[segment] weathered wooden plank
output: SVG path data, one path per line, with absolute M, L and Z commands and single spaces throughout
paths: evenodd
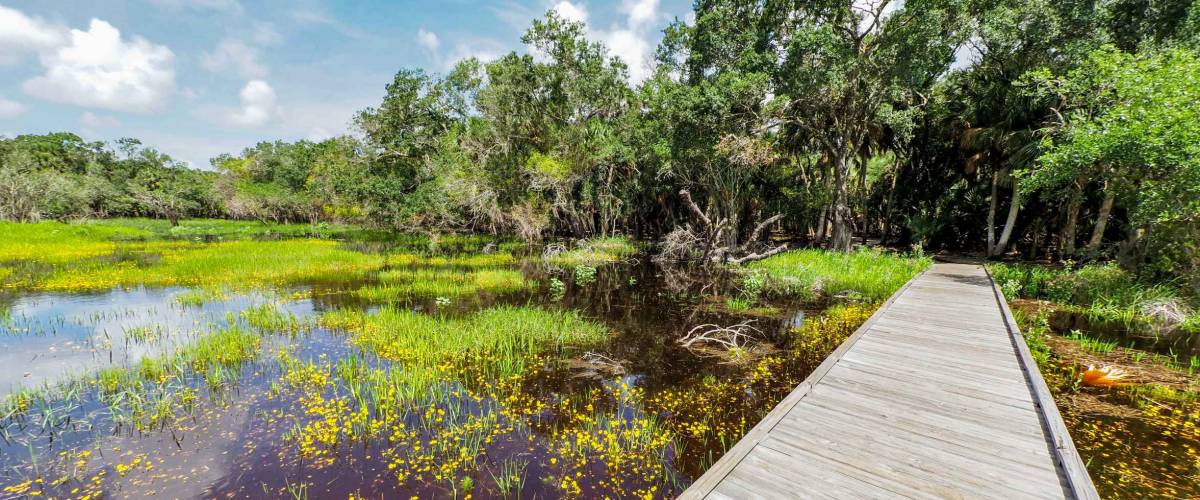
M 904 286 L 788 396 L 681 496 L 685 498 L 870 498 L 898 497 L 925 498 L 1096 498 L 1095 491 L 1040 377 L 999 290 L 980 265 L 936 264 Z

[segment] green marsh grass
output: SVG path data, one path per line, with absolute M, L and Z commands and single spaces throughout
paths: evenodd
M 851 292 L 873 302 L 883 301 L 930 264 L 930 258 L 918 256 L 904 256 L 876 250 L 866 249 L 843 253 L 812 249 L 804 249 L 786 252 L 746 265 L 748 269 L 765 271 L 768 277 L 762 289 L 779 294 L 799 296 L 805 298 L 814 298 Z
M 310 332 L 312 326 L 311 322 L 300 318 L 290 311 L 282 310 L 274 303 L 267 303 L 250 307 L 242 311 L 241 315 L 251 329 L 262 334 L 279 334 L 292 336 Z
M 486 269 L 473 271 L 433 268 L 403 268 L 382 272 L 379 276 L 380 284 L 363 287 L 353 292 L 355 296 L 375 302 L 393 302 L 420 297 L 460 297 L 474 295 L 484 292 L 493 293 L 510 293 L 533 288 L 535 283 L 527 279 L 520 271 L 507 269 Z
M 322 315 L 320 322 L 328 328 L 350 332 L 352 342 L 384 358 L 406 362 L 406 375 L 426 384 L 437 380 L 435 375 L 426 380 L 421 372 L 432 373 L 443 362 L 460 362 L 465 359 L 471 359 L 495 378 L 523 373 L 531 360 L 539 355 L 563 351 L 567 346 L 584 347 L 602 342 L 610 333 L 604 326 L 584 319 L 574 312 L 527 307 L 502 306 L 484 310 L 465 317 L 433 316 L 396 308 L 384 308 L 375 313 L 347 310 L 333 311 Z M 417 386 L 416 391 L 426 390 Z
M 131 261 L 95 262 L 60 270 L 36 284 L 36 288 L 57 291 L 79 291 L 104 289 L 122 286 L 188 286 L 206 288 L 227 287 L 235 289 L 280 287 L 300 283 L 322 282 L 337 283 L 358 279 L 383 266 L 383 257 L 342 249 L 336 241 L 300 239 L 276 241 L 238 241 L 208 244 L 193 244 L 182 248 L 162 250 L 157 261 L 144 266 Z
M 486 254 L 480 253 L 427 256 L 406 252 L 400 252 L 387 255 L 387 264 L 392 267 L 411 266 L 449 268 L 484 269 L 511 266 L 517 264 L 517 260 L 511 253 L 501 252 Z
M 575 248 L 550 256 L 547 261 L 552 265 L 564 267 L 585 266 L 596 266 L 616 262 L 631 256 L 638 251 L 637 246 L 628 239 L 620 236 L 611 236 L 590 239 L 581 241 Z
M 1171 310 L 1184 317 L 1171 319 L 1166 326 L 1187 334 L 1200 333 L 1200 314 L 1196 313 L 1196 299 L 1187 297 L 1177 288 L 1168 284 L 1156 283 L 1144 284 L 1114 263 L 1090 264 L 1077 268 L 1070 266 L 1059 268 L 1035 265 L 994 263 L 989 265 L 989 269 L 1009 300 L 1020 298 L 1051 301 L 1065 311 L 1080 314 L 1092 322 L 1114 324 L 1135 333 L 1149 333 L 1165 321 L 1153 316 L 1156 310 Z

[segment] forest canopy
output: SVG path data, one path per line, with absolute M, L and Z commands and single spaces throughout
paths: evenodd
M 352 133 L 323 141 L 266 142 L 212 159 L 211 169 L 192 169 L 133 139 L 98 144 L 67 133 L 0 138 L 0 219 L 23 220 L 126 216 L 239 218 L 286 222 L 345 222 L 405 231 L 467 231 L 514 234 L 530 240 L 622 234 L 677 243 L 704 240 L 718 248 L 766 249 L 768 237 L 843 250 L 870 237 L 889 245 L 1068 260 L 1114 259 L 1130 270 L 1159 277 L 1185 276 L 1200 288 L 1200 131 L 1195 103 L 1200 101 L 1200 6 L 1189 0 L 1010 0 L 806 1 L 696 0 L 693 21 L 677 20 L 665 29 L 651 77 L 631 85 L 628 65 L 586 35 L 586 27 L 549 12 L 530 27 L 521 40 L 528 49 L 487 61 L 467 58 L 442 75 L 411 68 L 398 70 L 379 103 L 356 114 Z

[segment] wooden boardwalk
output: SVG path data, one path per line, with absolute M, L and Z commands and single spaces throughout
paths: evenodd
M 1098 498 L 1045 385 L 998 289 L 981 265 L 938 263 L 903 287 L 787 397 L 683 494 L 681 498 Z

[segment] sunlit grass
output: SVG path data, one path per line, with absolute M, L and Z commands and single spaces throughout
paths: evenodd
M 384 272 L 379 275 L 380 284 L 363 287 L 354 291 L 354 295 L 375 302 L 394 302 L 416 297 L 459 297 L 478 294 L 482 292 L 495 293 L 509 293 L 533 288 L 535 283 L 527 279 L 520 271 L 505 269 L 487 269 L 475 271 L 461 271 L 439 268 L 404 268 Z
M 518 261 L 511 253 L 499 252 L 486 254 L 482 253 L 458 254 L 446 256 L 432 256 L 428 257 L 413 253 L 401 252 L 387 255 L 387 264 L 394 267 L 413 266 L 467 268 L 475 269 L 501 267 L 515 265 Z
M 133 228 L 104 226 L 88 224 L 71 224 L 52 221 L 33 223 L 19 223 L 0 221 L 0 262 L 19 260 L 50 264 L 62 264 L 112 254 L 119 248 L 116 240 L 144 238 L 151 235 L 147 232 Z M 133 246 L 134 249 L 169 247 L 173 245 L 160 242 Z
M 484 310 L 463 318 L 434 316 L 393 308 L 385 308 L 375 313 L 346 310 L 334 311 L 323 315 L 320 322 L 327 327 L 351 332 L 354 343 L 389 359 L 435 364 L 453 356 L 462 356 L 468 353 L 487 353 L 505 373 L 516 373 L 527 359 L 540 353 L 554 352 L 570 345 L 579 346 L 600 342 L 608 336 L 608 330 L 601 325 L 581 318 L 577 313 L 529 307 L 503 306 Z
M 883 301 L 930 264 L 930 260 L 925 257 L 903 256 L 876 250 L 861 250 L 843 253 L 812 249 L 785 252 L 760 261 L 749 264 L 747 268 L 765 270 L 769 276 L 767 288 L 777 293 L 806 297 L 831 296 L 849 292 L 869 301 Z
M 322 223 L 315 224 L 266 222 L 255 220 L 195 219 L 180 220 L 177 225 L 171 225 L 170 221 L 162 219 L 130 218 L 115 218 L 89 221 L 80 224 L 92 227 L 110 229 L 120 231 L 126 230 L 141 237 L 171 238 L 242 239 L 281 237 L 285 238 L 312 237 L 328 238 L 356 234 L 360 229 L 349 225 Z M 130 236 L 122 234 L 123 239 Z
M 1200 333 L 1200 314 L 1196 313 L 1195 300 L 1189 300 L 1175 287 L 1162 283 L 1149 284 L 1141 282 L 1115 264 L 1091 264 L 1080 267 L 1054 268 L 1036 265 L 993 263 L 988 268 L 1008 299 L 1024 298 L 1050 301 L 1069 311 L 1082 314 L 1091 321 L 1119 325 L 1128 330 L 1136 332 L 1149 332 L 1158 325 L 1192 334 Z
M 551 264 L 557 266 L 595 266 L 620 261 L 636 253 L 638 248 L 628 239 L 620 236 L 613 236 L 584 240 L 575 248 L 549 256 L 547 260 Z
M 336 241 L 302 239 L 278 241 L 241 241 L 207 244 L 197 244 L 178 249 L 164 250 L 156 262 L 146 265 L 133 261 L 95 262 L 59 270 L 35 284 L 35 288 L 58 291 L 79 291 L 138 285 L 151 286 L 231 287 L 237 289 L 284 286 L 300 283 L 323 282 L 336 283 L 357 279 L 382 266 L 384 257 L 341 249 Z

